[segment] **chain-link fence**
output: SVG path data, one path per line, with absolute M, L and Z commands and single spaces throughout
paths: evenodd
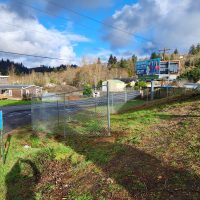
M 111 114 L 114 114 L 125 108 L 128 104 L 132 104 L 133 105 L 139 103 L 143 103 L 143 101 L 137 100 L 135 99 L 138 98 L 140 96 L 140 92 L 136 90 L 133 89 L 135 88 L 125 88 L 124 91 L 117 92 L 111 91 L 109 92 L 109 96 L 110 106 Z
M 193 92 L 198 92 L 196 88 L 192 89 L 192 88 L 179 87 L 167 86 L 163 86 L 161 87 L 155 87 L 154 91 L 153 92 L 153 99 L 159 99 L 172 97 L 174 96 L 185 95 L 189 94 Z M 141 98 L 147 101 L 149 101 L 151 98 L 151 88 L 143 88 L 140 93 L 141 94 Z
M 56 94 L 43 96 L 39 98 L 33 98 L 31 112 L 32 110 L 32 122 L 33 130 L 38 132 L 45 132 L 49 134 L 53 134 L 61 132 L 64 132 L 64 136 L 67 136 L 68 134 L 72 134 L 97 135 L 110 135 L 110 113 L 108 100 L 109 98 L 108 93 L 110 92 L 108 91 L 103 92 L 101 88 L 95 88 L 91 94 L 84 94 L 84 91 L 77 91 L 69 93 L 61 94 Z
M 41 132 L 45 132 L 49 134 L 64 134 L 64 136 L 72 134 L 95 135 L 110 135 L 111 125 L 110 118 L 110 114 L 119 113 L 136 107 L 145 105 L 149 103 L 151 98 L 151 93 L 150 88 L 144 88 L 138 91 L 131 88 L 126 88 L 122 91 L 117 92 L 115 91 L 110 91 L 108 85 L 102 86 L 104 87 L 92 89 L 92 93 L 84 94 L 84 91 L 75 91 L 70 93 L 47 95 L 45 95 L 39 98 L 33 98 L 31 112 L 32 110 L 32 126 L 34 131 Z M 176 96 L 182 95 L 186 95 L 195 91 L 191 89 L 170 87 L 157 87 L 154 91 L 154 99 L 163 99 Z

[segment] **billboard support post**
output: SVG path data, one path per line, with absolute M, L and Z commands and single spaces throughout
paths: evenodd
M 151 100 L 155 99 L 154 98 L 154 82 L 155 81 L 151 80 Z

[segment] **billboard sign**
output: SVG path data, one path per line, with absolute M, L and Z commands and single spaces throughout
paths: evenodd
M 159 58 L 157 58 L 155 59 L 146 60 L 142 61 L 138 61 L 136 64 L 136 74 L 140 76 L 147 75 L 156 75 L 160 74 L 160 63 L 161 59 Z

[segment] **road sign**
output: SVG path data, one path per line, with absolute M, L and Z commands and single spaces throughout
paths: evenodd
M 0 129 L 2 132 L 3 128 L 3 115 L 1 110 L 0 112 Z

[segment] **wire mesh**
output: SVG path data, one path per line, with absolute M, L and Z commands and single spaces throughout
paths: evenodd
M 38 98 L 32 98 L 31 114 L 32 118 L 32 126 L 34 131 L 45 132 L 49 134 L 53 134 L 55 130 L 60 128 L 60 127 L 64 126 L 65 118 L 65 102 L 64 95 L 60 95 L 56 94 L 56 95 L 43 96 Z
M 108 128 L 107 97 L 107 93 L 101 91 L 100 88 L 96 88 L 93 92 L 92 96 L 83 95 L 82 91 L 74 93 L 71 93 L 67 94 L 67 107 L 66 105 L 67 111 L 67 126 L 66 130 L 67 134 L 71 134 L 76 133 L 87 135 L 107 135 L 109 131 Z
M 107 92 L 103 92 L 101 88 L 94 88 L 91 94 L 84 95 L 82 91 L 77 91 L 69 93 L 61 94 L 56 94 L 48 96 L 43 96 L 40 98 L 32 98 L 32 120 L 33 130 L 36 131 L 45 132 L 49 134 L 54 134 L 63 132 L 65 137 L 70 134 L 96 135 L 109 135 L 110 129 L 109 131 L 108 102 L 108 97 Z
M 103 85 L 101 88 L 93 88 L 92 93 L 86 94 L 82 91 L 77 91 L 69 93 L 61 94 L 56 94 L 39 97 L 32 99 L 32 104 L 31 108 L 32 112 L 32 126 L 34 131 L 39 132 L 45 132 L 49 134 L 64 134 L 65 137 L 71 134 L 94 135 L 110 135 L 111 125 L 110 118 L 110 114 L 114 114 L 120 112 L 131 109 L 135 106 L 142 106 L 150 101 L 151 92 L 149 87 L 142 90 L 138 91 L 131 88 L 127 88 L 123 91 L 117 92 L 109 90 L 109 85 Z M 171 96 L 185 95 L 194 91 L 190 89 L 181 88 L 165 87 L 166 88 L 161 87 L 159 88 L 155 88 L 154 93 L 154 99 L 167 98 Z
M 125 88 L 124 91 L 116 92 L 109 91 L 110 99 L 110 109 L 112 114 L 114 114 L 124 109 L 128 104 L 136 102 L 135 98 L 139 97 L 140 93 L 141 92 L 137 91 L 132 88 Z

